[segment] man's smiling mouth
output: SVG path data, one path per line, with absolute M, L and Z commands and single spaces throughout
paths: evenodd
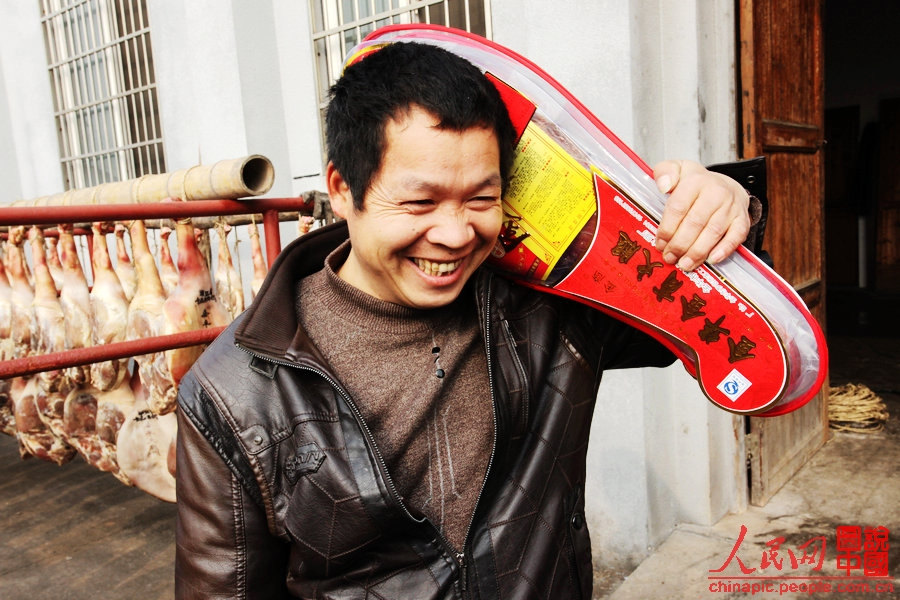
M 422 258 L 412 258 L 413 261 L 424 274 L 435 277 L 448 275 L 453 272 L 462 264 L 462 260 L 458 260 L 450 262 L 443 262 L 433 261 Z

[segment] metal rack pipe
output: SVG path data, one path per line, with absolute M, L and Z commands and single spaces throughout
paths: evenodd
M 266 210 L 263 214 L 264 228 L 266 246 L 267 264 L 270 269 L 281 250 L 278 214 L 277 210 Z M 268 243 L 270 239 L 279 241 L 277 245 Z
M 281 250 L 281 239 L 279 229 L 279 215 L 283 212 L 309 212 L 309 203 L 301 197 L 240 200 L 199 200 L 188 202 L 165 202 L 142 204 L 79 205 L 43 207 L 8 206 L 0 208 L 0 226 L 37 225 L 52 225 L 62 223 L 81 223 L 154 219 L 179 219 L 183 218 L 257 214 L 263 215 L 267 261 L 270 268 Z M 33 375 L 40 372 L 90 364 L 103 361 L 130 357 L 184 347 L 210 343 L 225 327 L 217 327 L 137 340 L 133 340 L 14 359 L 0 362 L 0 379 Z
M 137 356 L 179 348 L 210 343 L 224 330 L 225 326 L 220 326 L 136 340 L 132 340 L 19 358 L 0 362 L 0 379 L 22 376 L 30 376 L 40 372 L 86 365 L 94 363 Z

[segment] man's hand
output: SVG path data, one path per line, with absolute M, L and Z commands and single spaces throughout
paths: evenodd
M 695 161 L 663 161 L 654 167 L 654 178 L 660 191 L 670 194 L 664 210 L 657 234 L 656 248 L 663 253 L 664 260 L 686 271 L 690 271 L 707 260 L 711 263 L 717 263 L 729 256 L 746 239 L 751 223 L 748 211 L 749 196 L 739 183 L 724 175 L 709 171 Z

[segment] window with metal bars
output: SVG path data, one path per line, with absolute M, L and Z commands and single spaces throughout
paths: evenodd
M 165 158 L 159 114 L 148 18 L 145 0 L 39 0 L 59 137 L 63 175 L 67 189 L 81 188 L 165 171 Z
M 488 0 L 310 0 L 310 13 L 312 22 L 320 122 L 320 131 L 324 132 L 324 116 L 329 86 L 340 76 L 346 54 L 369 33 L 375 29 L 389 24 L 424 23 L 438 24 L 465 30 L 486 37 L 490 37 L 490 17 Z

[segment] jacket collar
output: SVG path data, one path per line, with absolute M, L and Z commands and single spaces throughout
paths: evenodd
M 302 278 L 322 269 L 327 256 L 349 237 L 346 222 L 339 222 L 313 231 L 300 237 L 285 247 L 272 266 L 256 297 L 244 314 L 242 320 L 235 331 L 235 341 L 248 350 L 279 360 L 297 361 L 305 354 L 311 354 L 318 360 L 318 353 L 302 328 L 298 326 L 298 318 L 296 313 L 297 285 Z

